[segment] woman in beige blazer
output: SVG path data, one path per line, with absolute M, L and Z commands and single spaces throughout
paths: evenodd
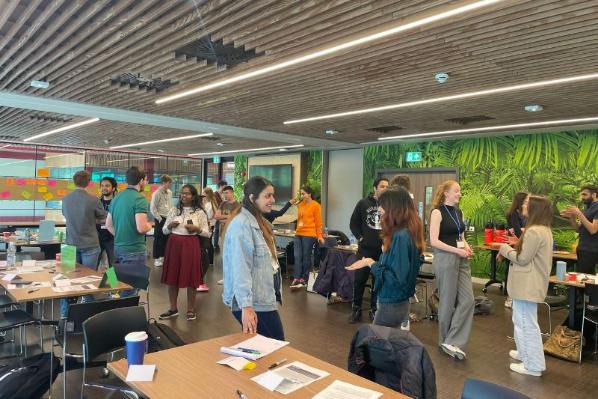
M 514 326 L 514 336 L 517 349 L 509 352 L 510 358 L 523 362 L 510 364 L 510 369 L 521 374 L 540 376 L 545 369 L 545 362 L 541 334 L 537 320 L 537 303 L 544 301 L 547 293 L 550 272 L 552 265 L 552 257 L 553 239 L 550 227 L 552 220 L 553 210 L 551 201 L 544 197 L 530 195 L 523 204 L 523 213 L 527 218 L 526 229 L 519 240 L 513 239 L 514 248 L 507 244 L 501 244 L 498 257 L 503 257 L 511 261 L 507 285 L 509 294 L 513 299 L 513 311 L 512 318 Z

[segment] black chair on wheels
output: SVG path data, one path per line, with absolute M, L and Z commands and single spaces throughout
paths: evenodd
M 150 273 L 150 268 L 146 267 L 141 270 L 136 270 L 132 269 L 122 268 L 115 269 L 116 274 L 119 281 L 129 285 L 134 288 L 138 290 L 142 290 L 146 292 L 146 297 L 145 302 L 139 302 L 139 305 L 147 305 L 147 313 L 148 321 L 151 316 L 150 309 L 150 279 L 149 281 Z
M 126 307 L 137 306 L 139 302 L 139 296 L 133 296 L 120 299 L 112 299 L 95 301 L 83 303 L 77 303 L 69 304 L 66 315 L 66 319 L 59 322 L 50 322 L 56 327 L 55 339 L 62 349 L 63 377 L 63 389 L 64 397 L 66 397 L 66 386 L 67 358 L 79 359 L 83 359 L 83 323 L 92 316 L 113 309 Z M 110 333 L 107 329 L 105 333 Z M 45 322 L 47 324 L 51 323 Z
M 144 308 L 140 306 L 136 306 L 109 310 L 91 317 L 83 323 L 83 333 L 84 341 L 83 350 L 84 358 L 83 379 L 81 389 L 81 397 L 83 397 L 84 387 L 91 387 L 124 393 L 134 398 L 140 397 L 135 392 L 125 387 L 120 387 L 106 384 L 94 383 L 88 383 L 86 380 L 86 370 L 89 365 L 97 362 L 96 360 L 110 353 L 111 361 L 115 353 L 123 349 L 125 337 L 130 332 L 146 330 L 147 320 Z M 101 361 L 101 364 L 105 365 L 106 361 Z
M 485 381 L 469 378 L 465 382 L 462 394 L 461 399 L 531 399 L 531 398 L 517 391 L 492 383 Z
M 593 323 L 595 328 L 594 339 L 594 351 L 592 355 L 595 356 L 598 354 L 598 285 L 594 284 L 586 283 L 584 289 L 584 296 L 583 315 L 580 340 L 581 338 L 580 347 L 581 347 L 579 361 L 581 364 L 582 358 L 584 330 L 586 321 Z

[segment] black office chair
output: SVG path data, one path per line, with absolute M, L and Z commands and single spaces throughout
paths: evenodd
M 69 304 L 67 311 L 66 318 L 60 322 L 53 322 L 56 329 L 55 338 L 62 350 L 63 376 L 63 389 L 64 397 L 66 397 L 66 385 L 67 357 L 78 359 L 83 359 L 83 324 L 86 320 L 95 315 L 111 309 L 138 306 L 139 300 L 139 296 L 133 296 L 120 299 L 112 299 L 95 301 L 83 303 L 77 303 Z
M 0 312 L 0 332 L 5 332 L 19 327 L 20 339 L 20 351 L 19 355 L 25 355 L 27 358 L 27 333 L 22 330 L 28 325 L 37 324 L 39 328 L 40 342 L 40 347 L 43 352 L 43 337 L 42 322 L 21 309 L 14 309 Z
M 113 358 L 114 353 L 121 350 L 125 344 L 125 337 L 128 333 L 136 331 L 146 331 L 147 319 L 144 308 L 140 306 L 135 307 L 119 308 L 106 311 L 91 317 L 83 323 L 83 328 L 84 344 L 83 348 L 84 358 L 83 379 L 81 389 L 81 396 L 83 399 L 84 387 L 90 387 L 121 392 L 138 399 L 138 395 L 135 392 L 124 387 L 120 387 L 106 384 L 94 383 L 88 383 L 86 380 L 86 371 L 88 364 L 95 362 L 101 356 L 108 354 Z
M 329 230 L 328 234 L 334 236 L 336 236 L 337 244 L 338 245 L 350 245 L 350 241 L 346 234 L 339 230 Z
M 145 302 L 139 302 L 139 305 L 147 305 L 147 311 L 148 321 L 151 316 L 150 309 L 150 279 L 149 281 L 150 273 L 150 268 L 145 267 L 141 270 L 128 269 L 126 268 L 115 269 L 116 274 L 119 281 L 129 285 L 134 288 L 138 290 L 143 290 L 146 294 L 146 298 Z
M 529 397 L 519 392 L 499 385 L 484 381 L 470 378 L 468 378 L 465 382 L 462 394 L 461 399 L 532 399 Z
M 580 340 L 581 340 L 580 347 L 583 349 L 583 342 L 585 323 L 587 321 L 595 325 L 594 344 L 594 351 L 592 355 L 595 356 L 598 354 L 598 285 L 594 284 L 586 283 L 584 289 L 584 298 L 583 315 Z M 580 351 L 579 363 L 581 363 L 583 350 Z

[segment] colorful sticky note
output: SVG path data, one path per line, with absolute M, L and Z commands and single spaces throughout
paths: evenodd
M 25 190 L 24 192 L 23 190 L 21 194 L 23 198 L 27 199 L 31 198 L 31 193 Z
M 36 184 L 42 186 L 46 186 L 47 184 L 47 180 L 43 179 L 37 179 Z
M 46 193 L 47 191 L 47 187 L 45 186 L 38 186 L 37 192 L 38 191 L 40 193 Z
M 13 178 L 6 178 L 6 185 L 14 185 L 15 183 L 15 179 Z
M 49 173 L 49 168 L 38 168 L 37 171 L 37 176 L 40 177 L 49 177 L 50 171 Z
M 65 196 L 67 194 L 67 190 L 61 189 L 60 189 L 56 191 L 56 194 L 59 196 Z
M 29 178 L 27 179 L 26 180 L 26 184 L 29 185 L 34 185 L 36 184 L 36 180 L 34 179 Z
M 153 185 L 151 187 L 151 191 L 152 193 L 158 190 L 159 186 Z
M 144 187 L 144 191 L 146 192 L 150 192 L 151 187 L 149 185 L 145 185 Z
M 67 186 L 68 189 L 70 190 L 74 190 L 76 187 L 74 183 L 73 182 L 69 182 Z
M 55 180 L 48 180 L 47 185 L 50 187 L 56 187 L 57 185 L 57 181 Z
M 7 199 L 10 198 L 11 194 L 10 191 L 4 191 L 0 193 L 0 197 L 3 199 Z
M 46 201 L 49 201 L 53 199 L 54 197 L 52 193 L 48 192 L 49 193 L 44 194 L 42 198 Z
M 21 178 L 17 178 L 15 181 L 16 185 L 21 186 L 25 185 L 26 184 L 26 180 Z

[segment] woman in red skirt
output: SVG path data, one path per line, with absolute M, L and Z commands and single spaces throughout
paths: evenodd
M 164 234 L 171 234 L 167 243 L 161 281 L 168 286 L 170 309 L 159 316 L 159 319 L 166 319 L 178 315 L 177 302 L 179 288 L 187 288 L 187 311 L 186 316 L 187 320 L 196 320 L 196 313 L 194 309 L 197 288 L 201 281 L 201 254 L 197 234 L 209 238 L 210 232 L 206 214 L 203 210 L 198 192 L 194 186 L 187 184 L 182 187 L 179 202 L 177 208 L 172 208 L 168 214 L 163 230 Z

